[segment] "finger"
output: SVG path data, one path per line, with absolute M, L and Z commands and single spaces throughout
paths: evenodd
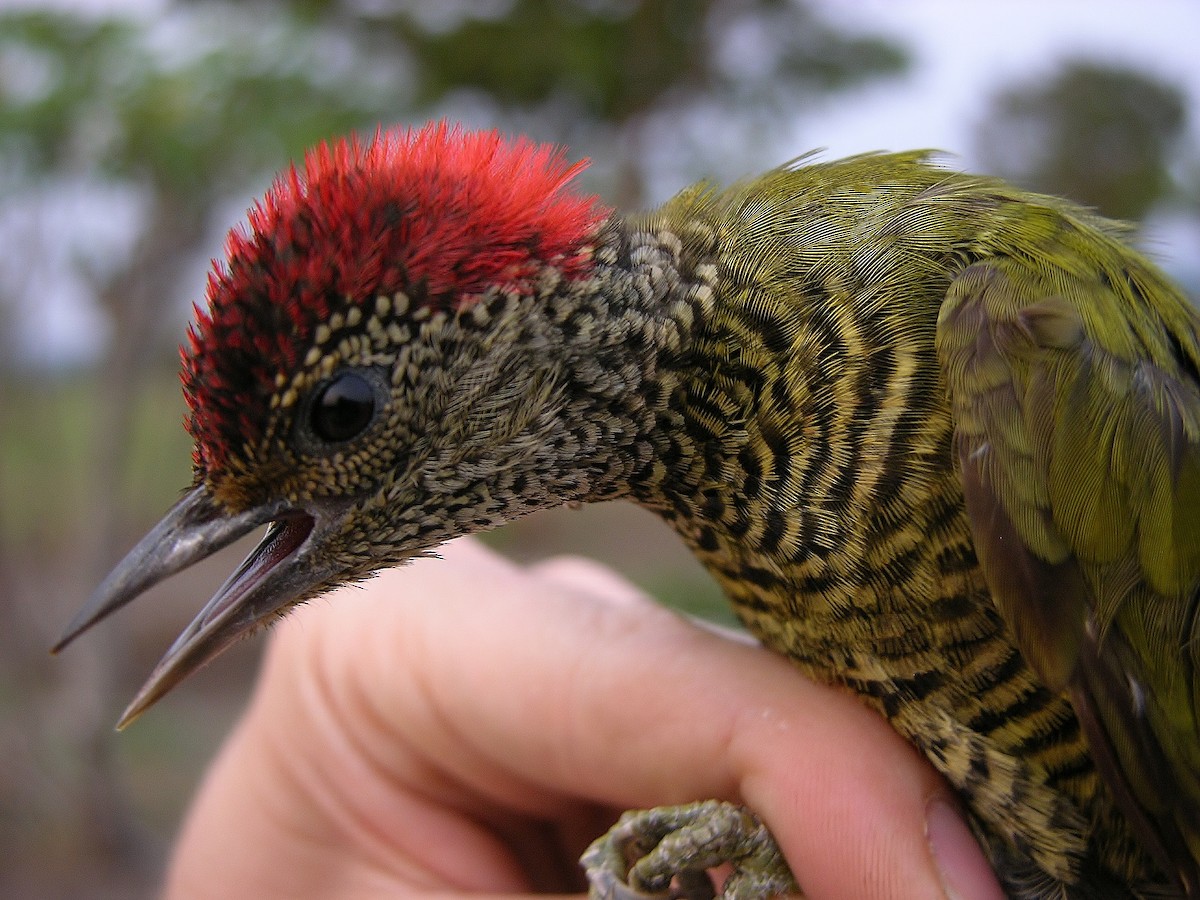
M 927 841 L 926 813 L 933 798 L 946 796 L 945 787 L 928 765 L 876 715 L 842 692 L 812 683 L 777 656 L 693 628 L 678 617 L 647 604 L 606 602 L 595 592 L 536 591 L 527 574 L 469 542 L 446 547 L 443 561 L 420 561 L 405 571 L 386 573 L 368 595 L 336 595 L 301 619 L 284 636 L 306 635 L 323 647 L 326 683 L 348 685 L 388 741 L 416 735 L 451 791 L 483 799 L 483 807 L 549 818 L 564 817 L 579 797 L 614 807 L 644 807 L 711 797 L 744 799 L 772 825 L 810 898 L 843 896 L 849 878 L 856 896 L 938 897 L 944 884 Z M 953 873 L 988 878 L 977 846 L 958 841 Z M 396 659 L 409 661 L 398 677 Z
M 526 571 L 532 577 L 548 585 L 552 585 L 578 593 L 590 593 L 601 599 L 613 602 L 647 602 L 650 598 L 636 586 L 606 566 L 585 557 L 569 555 L 562 555 L 545 559 L 527 567 Z

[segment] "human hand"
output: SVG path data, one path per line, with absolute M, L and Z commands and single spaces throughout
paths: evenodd
M 769 824 L 807 897 L 933 898 L 1002 896 L 940 777 L 881 719 L 843 691 L 811 683 L 777 655 L 713 633 L 652 604 L 614 574 L 583 560 L 555 560 L 523 570 L 467 539 L 442 548 L 443 560 L 422 560 L 312 603 L 275 627 L 254 699 L 200 788 L 177 844 L 168 879 L 167 897 L 344 898 L 393 896 L 517 895 L 585 890 L 577 857 L 623 811 L 714 797 L 744 802 Z

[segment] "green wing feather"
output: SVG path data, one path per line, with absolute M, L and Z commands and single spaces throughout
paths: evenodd
M 1028 660 L 1055 689 L 1068 689 L 1099 766 L 1121 806 L 1191 896 L 1200 896 L 1200 433 L 1200 315 L 1147 263 L 1087 216 L 1028 199 L 1013 203 L 1010 220 L 971 249 L 974 260 L 952 283 L 939 315 L 937 345 L 956 423 L 956 448 L 978 556 L 993 596 Z

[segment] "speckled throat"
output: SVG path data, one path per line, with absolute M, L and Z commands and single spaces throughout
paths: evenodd
M 611 433 L 637 432 L 623 447 L 630 496 L 671 523 L 719 582 L 751 632 L 819 680 L 847 685 L 885 715 L 958 789 L 1005 885 L 1025 896 L 1064 896 L 1064 885 L 1077 885 L 1082 898 L 1125 884 L 1162 885 L 1154 864 L 1138 846 L 1094 767 L 1068 698 L 1043 686 L 1019 654 L 992 602 L 977 563 L 951 448 L 953 424 L 933 345 L 938 309 L 913 297 L 941 298 L 956 271 L 972 260 L 968 236 L 954 244 L 930 246 L 915 223 L 905 235 L 903 203 L 879 211 L 863 196 L 862 219 L 892 230 L 888 256 L 865 255 L 847 232 L 832 229 L 804 234 L 756 228 L 749 198 L 735 193 L 683 195 L 655 214 L 611 223 L 597 254 L 599 284 L 625 284 L 633 318 L 643 302 L 641 328 L 621 327 L 636 351 L 650 350 L 635 398 L 616 392 Z M 609 488 L 593 499 L 627 493 Z M 859 234 L 866 248 L 881 245 Z

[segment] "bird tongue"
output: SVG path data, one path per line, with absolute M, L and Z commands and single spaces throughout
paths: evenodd
M 211 627 L 240 604 L 260 584 L 268 573 L 292 554 L 307 538 L 313 527 L 313 520 L 310 516 L 299 514 L 284 517 L 271 522 L 263 539 L 243 561 L 175 642 L 172 649 L 190 634 Z

